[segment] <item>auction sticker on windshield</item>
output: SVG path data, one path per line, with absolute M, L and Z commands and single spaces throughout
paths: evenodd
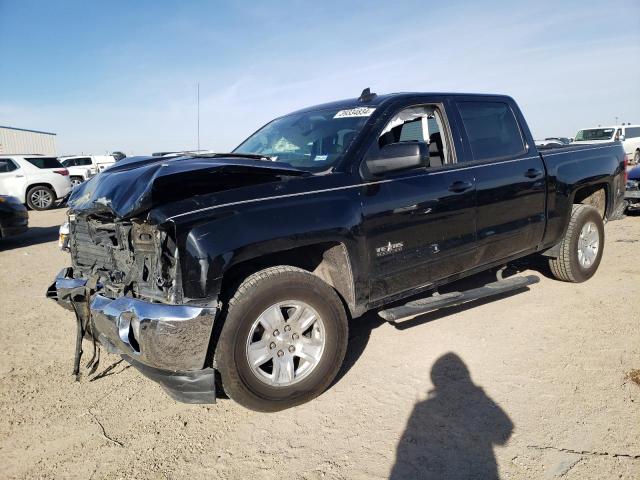
M 367 117 L 371 115 L 375 110 L 375 108 L 367 107 L 360 107 L 351 109 L 342 110 L 336 113 L 333 118 L 363 117 Z

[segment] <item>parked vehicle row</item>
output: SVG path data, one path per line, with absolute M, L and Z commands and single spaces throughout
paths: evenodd
M 33 155 L 0 155 L 0 194 L 12 196 L 18 198 L 20 202 L 35 210 L 46 210 L 52 208 L 58 200 L 64 199 L 71 191 L 72 187 L 68 171 L 56 157 L 52 157 Z
M 636 164 L 640 164 L 640 125 L 615 125 L 615 126 L 591 128 L 579 130 L 576 134 L 573 144 L 597 144 L 615 141 L 621 142 L 626 153 L 631 161 Z
M 536 146 L 543 149 L 546 148 L 552 148 L 564 146 L 568 145 L 573 141 L 569 138 L 563 137 L 548 137 L 543 140 L 539 140 L 535 141 Z
M 111 155 L 94 155 L 92 156 L 72 156 L 58 157 L 64 167 L 68 169 L 72 186 L 74 187 L 87 180 L 116 163 L 115 158 Z
M 398 300 L 435 291 L 441 285 L 531 255 L 546 256 L 555 278 L 572 283 L 588 280 L 598 269 L 604 246 L 604 220 L 617 219 L 623 209 L 626 157 L 620 142 L 569 146 L 538 152 L 519 106 L 508 96 L 416 93 L 377 95 L 365 90 L 360 97 L 308 108 L 273 120 L 228 154 L 198 154 L 176 157 L 136 157 L 123 160 L 74 190 L 69 200 L 69 217 L 60 241 L 70 252 L 70 266 L 59 273 L 46 294 L 77 315 L 79 341 L 85 333 L 162 385 L 173 398 L 190 403 L 215 402 L 218 374 L 225 393 L 248 408 L 264 411 L 279 410 L 308 401 L 326 389 L 339 370 L 347 348 L 348 320 L 375 308 L 386 321 L 397 322 L 442 307 L 520 288 L 538 281 L 536 276 L 502 278 L 484 287 L 454 294 L 427 296 L 396 307 Z M 76 350 L 75 373 L 79 371 L 81 349 Z

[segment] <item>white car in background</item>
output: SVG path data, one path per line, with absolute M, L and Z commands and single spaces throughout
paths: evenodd
M 72 188 L 68 170 L 62 165 L 56 157 L 52 157 L 37 155 L 0 155 L 0 194 L 16 197 L 33 210 L 46 210 L 52 208 L 58 200 L 63 198 L 69 194 Z
M 91 156 L 70 156 L 60 157 L 63 166 L 69 170 L 72 186 L 78 185 L 113 165 L 116 161 L 114 157 L 110 155 L 93 155 Z
M 575 137 L 574 144 L 587 144 L 602 143 L 614 141 L 621 141 L 629 160 L 637 164 L 640 163 L 640 125 L 620 125 L 616 126 L 602 127 L 583 129 L 578 131 Z

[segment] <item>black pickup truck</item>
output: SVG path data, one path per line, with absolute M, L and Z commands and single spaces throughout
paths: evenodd
M 60 272 L 46 294 L 77 314 L 76 374 L 84 336 L 119 354 L 181 402 L 214 403 L 217 384 L 228 396 L 252 410 L 275 411 L 310 400 L 328 387 L 339 370 L 347 348 L 349 321 L 374 308 L 388 321 L 400 321 L 428 311 L 535 283 L 537 276 L 504 278 L 475 290 L 427 297 L 443 284 L 532 255 L 547 256 L 553 274 L 562 281 L 581 282 L 590 278 L 598 267 L 604 248 L 604 221 L 617 217 L 624 206 L 626 156 L 620 143 L 572 146 L 539 152 L 518 106 L 510 97 L 498 95 L 411 93 L 377 95 L 367 89 L 357 98 L 311 107 L 273 120 L 228 154 L 127 158 L 75 189 L 69 200 L 68 226 L 71 266 Z M 403 305 L 400 300 L 423 295 Z

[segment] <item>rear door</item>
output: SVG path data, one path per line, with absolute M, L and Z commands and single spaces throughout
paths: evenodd
M 546 175 L 544 164 L 538 153 L 516 105 L 508 97 L 469 97 L 455 100 L 469 154 L 465 161 L 473 169 L 476 185 L 477 213 L 476 217 L 477 237 L 477 250 L 476 265 L 485 265 L 525 251 L 535 249 L 542 239 L 545 227 Z

